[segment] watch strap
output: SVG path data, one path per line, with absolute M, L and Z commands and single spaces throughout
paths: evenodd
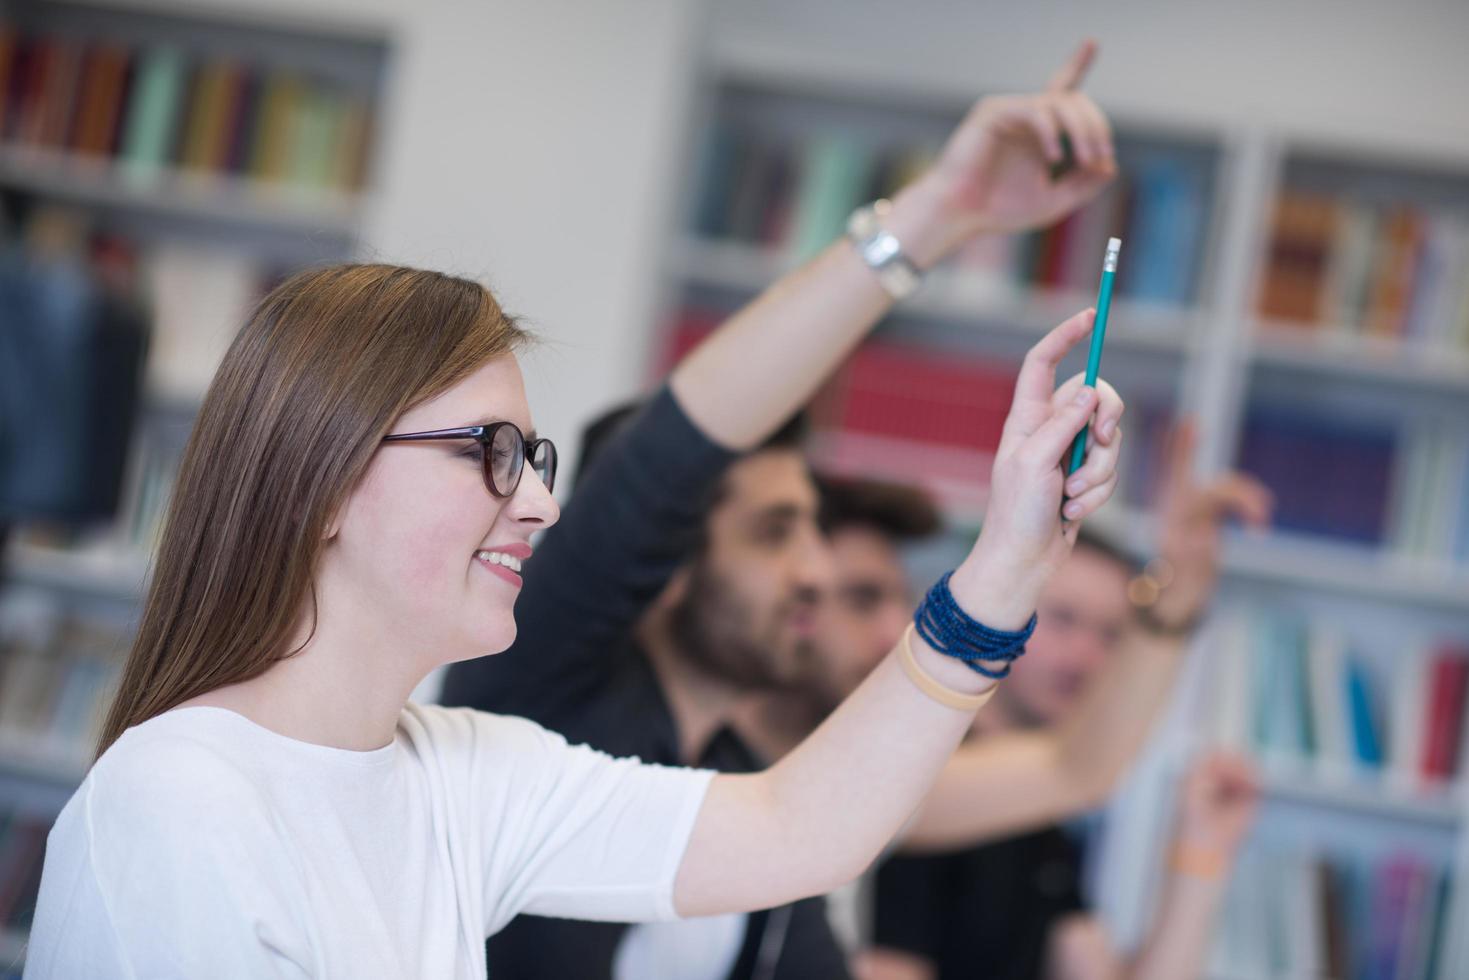
M 891 206 L 887 200 L 879 200 L 853 211 L 847 222 L 847 236 L 866 265 L 873 270 L 885 291 L 896 300 L 901 300 L 916 290 L 922 281 L 922 273 L 904 251 L 898 239 L 884 227 L 882 219 Z

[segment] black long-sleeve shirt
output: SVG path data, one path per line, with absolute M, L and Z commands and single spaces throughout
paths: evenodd
M 518 640 L 502 654 L 453 665 L 445 681 L 443 702 L 528 717 L 570 738 L 618 756 L 636 756 L 649 763 L 681 765 L 676 725 L 652 666 L 632 635 L 635 624 L 683 560 L 701 528 L 710 495 L 735 456 L 709 440 L 686 416 L 666 387 L 601 451 L 563 511 L 559 523 L 545 534 L 524 569 L 524 586 L 516 607 Z M 520 916 L 487 944 L 491 975 L 498 978 L 611 978 L 614 956 L 627 926 Z M 847 977 L 844 958 L 826 921 L 823 899 L 811 899 L 778 912 L 752 914 L 731 980 L 821 980 Z M 764 767 L 751 750 L 727 727 L 717 732 L 698 758 L 698 765 L 726 772 L 746 772 Z M 773 973 L 756 963 L 767 930 L 783 937 Z
M 1060 919 L 1085 909 L 1080 891 L 1081 853 L 1076 843 L 1059 827 L 1051 827 L 947 854 L 895 857 L 879 867 L 875 885 L 875 944 L 919 954 L 933 962 L 938 980 L 1034 980 L 1043 974 L 1051 929 Z

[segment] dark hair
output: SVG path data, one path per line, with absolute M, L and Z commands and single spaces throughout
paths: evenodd
M 1123 567 L 1131 574 L 1136 574 L 1141 571 L 1141 564 L 1135 556 L 1120 543 L 1106 533 L 1084 526 L 1079 532 L 1074 548 L 1078 550 L 1089 550 Z
M 482 284 L 440 273 L 386 265 L 340 265 L 299 273 L 263 298 L 229 348 L 209 387 L 180 464 L 139 628 L 101 735 L 98 756 L 127 729 L 198 695 L 257 676 L 294 651 L 287 648 L 299 624 L 315 622 L 313 578 L 328 524 L 364 473 L 383 436 L 402 412 L 450 388 L 488 360 L 514 351 L 527 336 Z
M 857 527 L 874 530 L 891 539 L 904 542 L 926 538 L 938 532 L 943 523 L 938 507 L 927 492 L 915 486 L 867 479 L 826 477 L 817 477 L 822 499 L 821 516 L 823 528 L 829 534 L 843 529 Z
M 649 403 L 644 399 L 635 399 L 607 410 L 587 424 L 581 432 L 581 442 L 573 485 L 580 482 L 597 458 L 601 456 L 613 439 L 625 431 L 635 417 Z M 800 449 L 804 443 L 807 430 L 807 420 L 804 413 L 797 413 L 750 453 L 778 449 Z M 713 506 L 722 494 L 722 487 L 706 505 Z
M 642 400 L 635 400 L 613 407 L 594 419 L 584 427 L 580 435 L 580 447 L 572 483 L 573 489 L 589 471 L 592 463 L 602 452 L 612 438 L 622 432 L 630 421 L 645 404 Z
M 583 428 L 577 466 L 573 484 L 573 492 L 594 464 L 617 438 L 625 433 L 635 418 L 648 404 L 646 400 L 639 399 L 619 405 L 606 411 Z M 804 442 L 808 423 L 804 413 L 798 413 L 747 455 L 774 450 L 799 450 Z M 680 544 L 683 555 L 688 558 L 699 557 L 707 544 L 706 526 L 702 524 Z M 721 479 L 700 503 L 700 510 L 705 515 L 721 502 L 727 490 L 726 480 Z

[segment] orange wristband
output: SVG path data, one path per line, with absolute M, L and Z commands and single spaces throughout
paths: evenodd
M 1173 848 L 1169 861 L 1169 866 L 1174 872 L 1206 880 L 1219 880 L 1229 871 L 1230 862 L 1226 855 L 1215 849 L 1196 845 L 1178 844 Z
M 917 661 L 911 646 L 911 639 L 915 629 L 910 623 L 899 644 L 899 661 L 908 677 L 926 696 L 947 707 L 966 712 L 974 712 L 984 705 L 994 694 L 999 684 L 993 685 L 982 693 L 975 695 L 966 694 L 947 687 L 924 671 Z

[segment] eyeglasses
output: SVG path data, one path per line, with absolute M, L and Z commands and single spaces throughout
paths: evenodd
M 440 440 L 473 440 L 477 445 L 485 483 L 491 494 L 502 499 L 512 496 L 518 488 L 525 463 L 529 462 L 549 492 L 553 491 L 557 465 L 556 449 L 550 440 L 543 438 L 527 441 L 517 426 L 508 420 L 491 424 L 384 436 L 383 442 L 433 441 Z

